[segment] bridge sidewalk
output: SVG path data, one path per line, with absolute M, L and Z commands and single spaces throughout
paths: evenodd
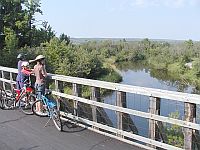
M 35 116 L 28 116 L 23 114 L 17 110 L 0 110 L 0 150 L 143 150 L 133 146 L 119 141 L 87 130 L 80 127 L 69 126 L 69 127 L 64 126 L 64 132 L 59 132 L 54 126 L 51 122 L 47 127 L 43 127 L 49 118 L 42 118 Z

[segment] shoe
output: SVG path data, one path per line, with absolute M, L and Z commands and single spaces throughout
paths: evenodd
M 37 114 L 40 116 L 47 116 L 49 114 L 47 112 L 37 111 Z

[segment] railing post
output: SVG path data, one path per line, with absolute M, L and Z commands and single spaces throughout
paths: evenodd
M 73 84 L 73 94 L 74 96 L 81 97 L 82 93 L 81 89 L 81 85 L 74 83 Z M 78 101 L 74 100 L 74 115 L 78 116 Z
M 1 71 L 2 77 L 4 79 L 5 79 L 4 75 L 4 71 L 3 70 Z M 2 82 L 3 84 L 3 88 L 5 91 L 5 82 L 4 81 Z
M 196 104 L 188 103 L 183 104 L 185 105 L 185 121 L 190 122 L 195 122 L 196 114 Z M 188 128 L 184 128 L 184 149 L 187 150 L 192 150 L 193 140 L 193 129 Z
M 94 102 L 95 101 L 99 102 L 100 100 L 100 88 L 95 87 L 91 87 L 92 89 L 92 94 L 91 98 Z M 96 106 L 92 106 L 92 117 L 94 122 L 98 122 L 98 119 L 97 116 L 98 118 L 97 113 L 97 107 Z
M 100 88 L 94 87 L 92 87 L 92 95 L 91 99 L 94 101 L 99 101 L 100 99 Z M 96 108 L 97 110 L 96 106 L 92 106 L 92 113 L 93 121 L 96 122 L 97 122 L 97 112 Z
M 61 81 L 55 80 L 55 91 L 58 92 L 63 92 L 64 91 L 63 88 L 63 82 Z M 57 109 L 59 112 L 61 105 L 61 101 L 59 100 L 57 100 Z
M 117 106 L 122 107 L 126 107 L 126 93 L 124 92 L 117 91 L 117 104 L 116 102 Z M 119 130 L 123 130 L 123 122 L 124 124 L 123 113 L 121 112 L 117 112 L 117 127 Z M 122 137 L 120 134 L 118 136 Z
M 12 92 L 13 90 L 13 85 L 12 80 L 13 82 L 12 72 L 10 72 L 10 78 L 11 84 L 10 82 L 11 90 Z
M 159 138 L 159 130 L 157 124 L 156 126 L 156 121 L 152 119 L 149 119 L 149 138 L 153 140 L 158 140 Z M 154 97 L 150 97 L 150 102 L 149 113 L 152 114 L 160 115 L 160 98 Z M 156 147 L 151 145 L 152 148 L 156 148 Z

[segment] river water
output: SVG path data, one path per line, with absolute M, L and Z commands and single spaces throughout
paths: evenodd
M 123 79 L 122 84 L 126 84 L 131 85 L 145 87 L 154 88 L 172 91 L 184 92 L 188 93 L 192 93 L 196 92 L 196 89 L 192 86 L 188 86 L 174 79 L 172 75 L 168 75 L 167 72 L 162 71 L 158 71 L 150 69 L 146 66 L 141 63 L 134 63 L 134 64 L 127 63 L 125 64 L 121 64 L 117 66 Z M 161 115 L 167 117 L 175 112 L 179 112 L 179 119 L 183 119 L 184 115 L 184 103 L 176 101 L 171 100 L 161 99 Z M 149 97 L 140 95 L 127 93 L 127 108 L 129 108 L 145 112 L 148 112 L 149 108 Z M 148 137 L 148 120 L 140 117 L 134 116 L 130 116 L 133 121 L 138 131 L 138 134 L 143 136 Z M 113 93 L 109 95 L 104 98 L 104 102 L 110 104 L 115 105 L 116 101 L 116 92 L 113 92 Z M 116 112 L 108 110 L 105 110 L 109 117 L 113 123 L 113 127 L 114 125 L 116 128 Z M 199 120 L 197 117 L 197 121 L 199 122 Z M 198 109 L 197 112 L 198 114 Z

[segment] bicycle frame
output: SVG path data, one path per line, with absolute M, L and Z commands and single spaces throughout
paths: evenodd
M 24 87 L 23 85 L 22 91 L 17 89 L 13 88 L 13 92 L 14 91 L 17 93 L 16 102 L 18 102 L 20 98 L 24 93 L 29 93 L 27 92 L 32 93 L 33 92 L 33 88 L 31 88 L 31 80 L 29 75 L 29 82 L 30 83 L 26 83 L 28 80 L 27 78 L 24 82 Z
M 28 86 L 25 84 L 23 88 L 21 89 L 23 90 L 13 89 L 14 92 L 15 90 L 15 97 L 14 95 L 15 99 L 15 106 L 16 104 L 20 99 L 23 94 L 28 93 L 32 93 L 33 91 L 33 89 L 29 86 Z
M 50 110 L 55 107 L 57 106 L 55 102 L 53 102 L 53 100 L 47 98 L 46 96 L 42 95 L 42 100 L 44 103 L 46 107 L 47 105 L 48 115 L 50 118 L 51 116 Z
M 60 117 L 60 113 L 57 109 L 57 107 L 56 109 L 57 104 L 54 100 L 50 99 L 47 97 L 45 96 L 47 95 L 43 95 L 42 94 L 41 99 L 39 99 L 33 103 L 32 108 L 33 113 L 39 116 L 43 117 L 48 116 L 49 118 L 49 119 L 45 125 L 44 127 L 46 127 L 46 126 L 51 119 L 52 119 L 55 126 L 59 131 L 62 131 L 62 123 Z M 40 110 L 43 109 L 42 111 Z

